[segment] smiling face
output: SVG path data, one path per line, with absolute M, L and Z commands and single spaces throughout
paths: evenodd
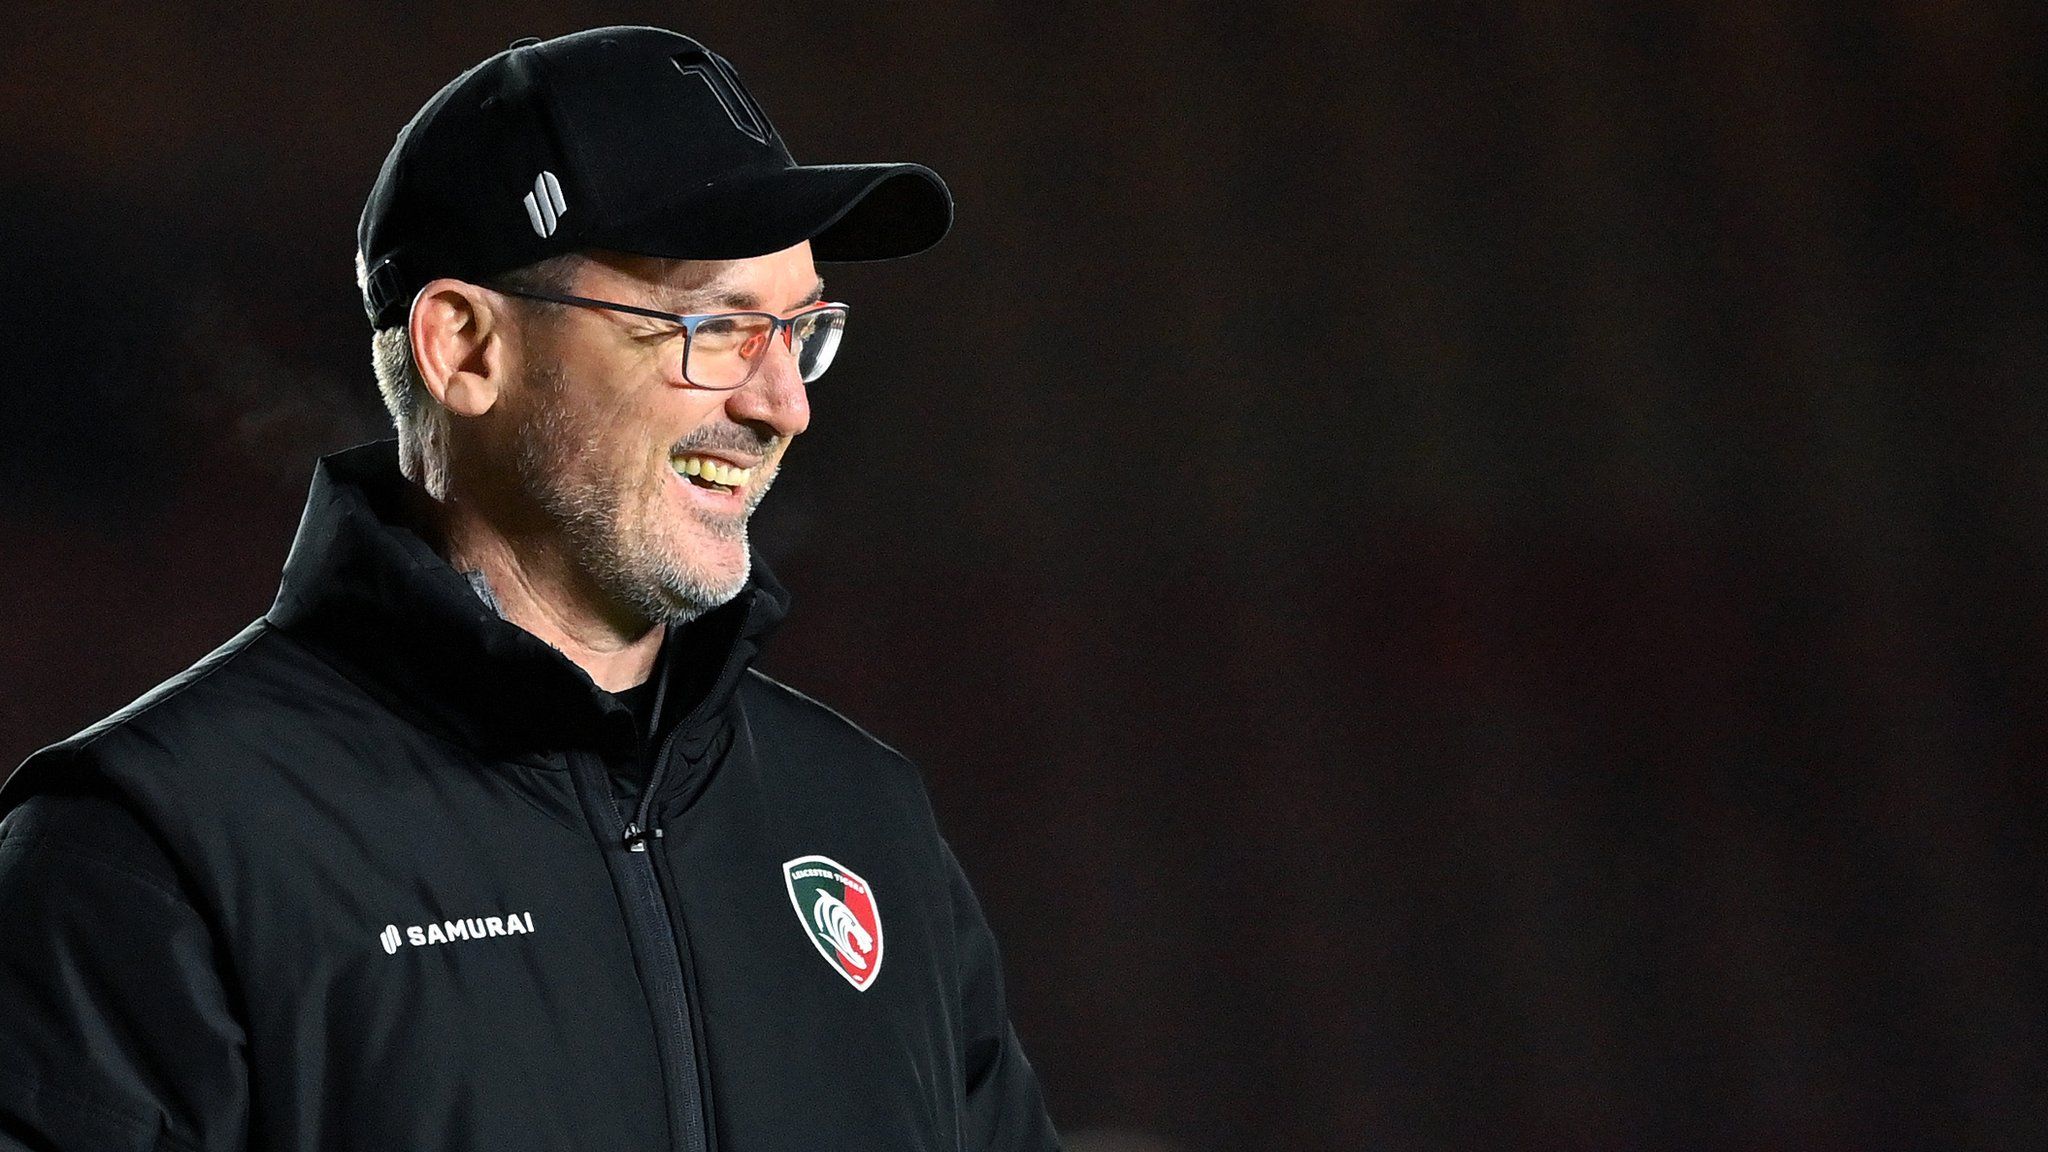
M 541 546 L 557 550 L 607 608 L 650 623 L 691 619 L 736 597 L 751 570 L 747 520 L 768 489 L 789 443 L 809 422 L 807 395 L 791 351 L 777 339 L 751 381 L 732 391 L 710 391 L 682 379 L 683 335 L 672 323 L 615 312 L 521 300 L 524 362 L 512 428 L 511 471 L 537 517 Z M 787 315 L 819 299 L 822 289 L 807 242 L 770 256 L 705 263 L 603 254 L 584 261 L 569 294 L 682 314 L 752 308 Z

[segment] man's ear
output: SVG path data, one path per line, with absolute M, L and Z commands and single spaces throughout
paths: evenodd
M 504 386 L 508 364 L 506 332 L 497 302 L 489 291 L 463 281 L 444 278 L 427 283 L 414 298 L 409 316 L 409 335 L 412 355 L 427 389 L 444 408 L 459 416 L 479 416 L 491 410 Z

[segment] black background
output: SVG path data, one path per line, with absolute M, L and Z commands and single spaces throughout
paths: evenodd
M 12 763 L 184 667 L 267 606 L 315 454 L 384 433 L 351 266 L 355 218 L 394 132 L 445 79 L 516 37 L 641 21 L 693 34 L 734 61 L 801 161 L 921 160 L 948 177 L 960 204 L 954 235 L 925 258 L 825 271 L 854 324 L 756 532 L 797 606 L 764 663 L 916 757 L 1006 948 L 1013 1013 L 1063 1127 L 1153 1134 L 1174 1149 L 2040 1147 L 2048 1143 L 2048 933 L 2043 932 L 2044 576 L 2044 22 L 2038 5 L 1721 3 L 1600 9 L 1558 4 L 1025 5 L 341 4 L 261 10 L 223 3 L 45 6 L 12 16 L 0 57 L 0 759 Z

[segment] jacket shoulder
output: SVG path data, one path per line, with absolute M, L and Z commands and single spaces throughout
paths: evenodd
M 774 742 L 779 754 L 762 758 L 789 776 L 785 783 L 822 787 L 829 791 L 852 790 L 890 794 L 921 823 L 932 823 L 930 803 L 921 770 L 910 758 L 830 706 L 753 668 L 741 689 L 755 740 Z
M 182 778 L 228 770 L 244 754 L 274 743 L 281 732 L 300 731 L 313 708 L 331 709 L 333 701 L 357 695 L 343 678 L 261 618 L 202 659 L 96 723 L 33 754 L 0 784 L 0 818 L 41 790 L 82 788 L 132 795 L 139 781 L 152 778 L 166 790 L 176 790 Z
M 856 752 L 898 765 L 915 773 L 915 764 L 897 749 L 873 735 L 839 711 L 757 669 L 749 669 L 749 700 L 764 708 L 777 723 L 778 729 L 797 739 L 833 744 L 840 755 Z

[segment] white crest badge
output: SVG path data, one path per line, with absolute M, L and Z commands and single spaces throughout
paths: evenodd
M 864 879 L 827 856 L 809 855 L 786 862 L 782 870 L 793 907 L 813 946 L 825 960 L 857 990 L 866 990 L 876 978 L 883 959 L 883 931 L 873 891 Z

